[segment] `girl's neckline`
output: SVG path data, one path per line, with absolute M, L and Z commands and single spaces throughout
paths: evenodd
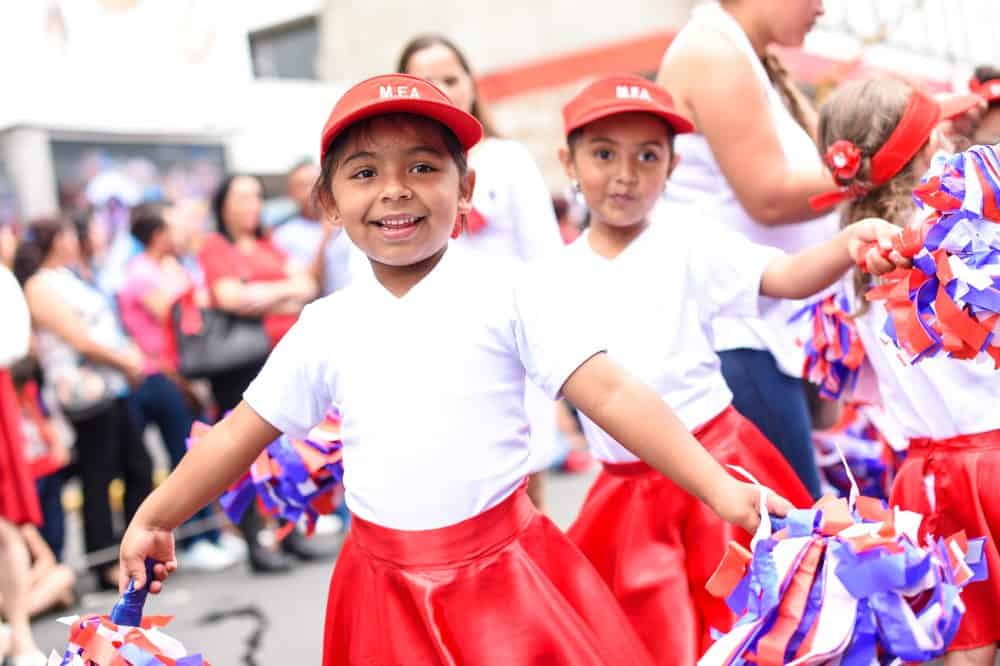
M 400 303 L 412 300 L 414 293 L 418 294 L 436 279 L 435 275 L 441 273 L 452 261 L 451 257 L 457 249 L 449 242 L 444 251 L 437 261 L 429 270 L 404 292 L 398 295 L 394 293 L 381 282 L 375 273 L 375 269 L 370 263 L 370 259 L 365 258 L 369 263 L 369 269 L 366 273 L 375 289 L 391 301 Z
M 643 228 L 633 237 L 616 253 L 610 256 L 603 253 L 594 247 L 592 240 L 593 227 L 586 229 L 577 242 L 583 242 L 587 248 L 588 252 L 597 258 L 610 262 L 614 262 L 623 256 L 628 254 L 631 248 L 635 247 L 642 239 L 648 236 L 650 229 L 653 225 L 652 220 L 647 220 Z

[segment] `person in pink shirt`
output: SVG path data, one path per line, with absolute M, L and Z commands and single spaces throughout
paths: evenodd
M 141 417 L 141 424 L 154 423 L 159 429 L 174 466 L 178 465 L 186 450 L 186 440 L 196 416 L 196 401 L 185 381 L 170 364 L 165 324 L 172 305 L 182 294 L 195 287 L 194 278 L 177 259 L 172 231 L 167 221 L 169 210 L 163 203 L 144 203 L 131 210 L 131 232 L 144 250 L 126 265 L 124 285 L 118 296 L 118 303 L 124 328 L 146 358 L 146 377 L 135 391 L 134 402 Z M 184 550 L 181 556 L 192 568 L 211 571 L 230 567 L 238 561 L 235 556 L 218 546 L 219 533 L 214 530 L 195 536 L 183 543 Z M 212 511 L 206 509 L 195 518 L 209 517 Z

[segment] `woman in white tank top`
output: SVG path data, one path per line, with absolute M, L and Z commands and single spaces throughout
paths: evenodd
M 798 47 L 823 11 L 823 0 L 722 0 L 697 7 L 666 53 L 657 80 L 674 94 L 681 112 L 694 122 L 698 133 L 677 136 L 676 151 L 681 160 L 669 182 L 665 196 L 669 201 L 696 204 L 753 241 L 795 252 L 834 234 L 838 227 L 835 215 L 818 216 L 808 203 L 811 196 L 830 190 L 831 180 L 823 166 L 814 142 L 816 115 L 809 101 L 796 89 L 778 59 L 767 50 L 773 44 Z M 791 300 L 763 304 L 760 319 L 718 319 L 714 324 L 715 345 L 737 409 L 755 423 L 784 454 L 811 492 L 818 496 L 820 489 L 812 451 L 809 409 L 800 379 L 803 357 L 788 318 L 801 306 Z

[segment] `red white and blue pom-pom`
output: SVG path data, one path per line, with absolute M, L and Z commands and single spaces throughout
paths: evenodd
M 835 401 L 856 385 L 861 367 L 865 359 L 865 351 L 857 330 L 856 324 L 850 313 L 850 304 L 844 293 L 829 295 L 806 306 L 792 317 L 790 322 L 805 318 L 808 328 L 801 337 L 805 358 L 803 369 L 803 377 L 817 386 L 822 397 Z
M 183 645 L 160 630 L 173 619 L 168 616 L 142 616 L 148 588 L 136 591 L 131 581 L 128 589 L 108 616 L 91 615 L 63 618 L 59 621 L 70 626 L 69 645 L 61 656 L 54 651 L 49 657 L 48 666 L 209 666 L 209 662 L 199 654 L 188 654 Z M 152 580 L 152 562 L 147 561 L 147 580 Z
M 880 500 L 857 496 L 856 488 L 847 499 L 826 496 L 809 510 L 795 510 L 783 519 L 769 518 L 765 512 L 751 552 L 733 543 L 708 586 L 710 592 L 724 599 L 740 617 L 731 631 L 719 637 L 699 662 L 699 666 L 777 666 L 785 664 L 825 664 L 873 665 L 907 661 L 923 662 L 941 656 L 951 643 L 965 610 L 960 594 L 963 586 L 986 577 L 983 539 L 968 540 L 961 534 L 920 544 L 917 537 L 921 515 L 889 508 Z
M 282 540 L 304 517 L 308 535 L 313 535 L 318 517 L 334 512 L 336 495 L 343 478 L 342 445 L 340 438 L 341 417 L 337 409 L 331 409 L 322 423 L 312 429 L 305 440 L 296 440 L 283 435 L 269 445 L 254 462 L 247 474 L 230 487 L 219 501 L 230 520 L 238 523 L 252 502 L 256 501 L 264 514 L 288 521 L 277 531 L 277 537 Z M 211 427 L 196 422 L 188 446 L 196 445 L 199 437 Z
M 841 497 L 848 497 L 852 488 L 852 475 L 862 496 L 888 500 L 892 482 L 905 454 L 905 441 L 898 451 L 892 438 L 881 431 L 880 426 L 885 427 L 886 416 L 878 406 L 854 402 L 848 402 L 842 405 L 840 416 L 836 424 L 828 429 L 813 431 L 813 441 L 817 464 L 822 480 Z
M 885 326 L 885 332 L 907 356 L 911 363 L 937 354 L 959 359 L 991 359 L 995 367 L 1000 367 L 1000 341 L 996 336 L 1000 320 L 1000 157 L 995 147 L 977 146 L 965 152 L 937 161 L 914 193 L 916 200 L 928 213 L 927 217 L 906 226 L 895 248 L 913 261 L 913 268 L 894 270 L 866 295 L 867 299 L 884 301 L 890 316 Z

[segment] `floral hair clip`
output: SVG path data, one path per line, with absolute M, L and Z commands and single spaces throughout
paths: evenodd
M 824 162 L 833 173 L 838 182 L 848 181 L 854 178 L 860 169 L 862 155 L 860 149 L 850 141 L 841 139 L 835 142 L 829 147 L 824 156 Z

